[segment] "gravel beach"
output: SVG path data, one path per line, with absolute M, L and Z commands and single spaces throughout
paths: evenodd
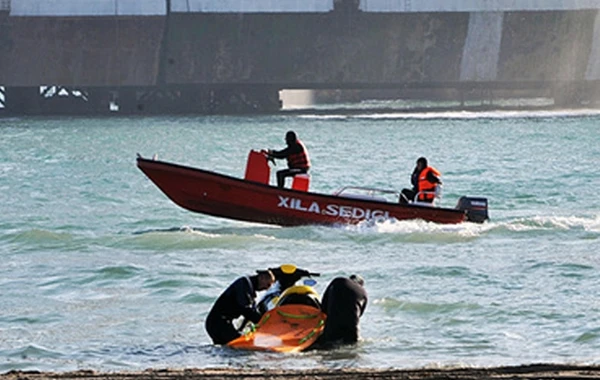
M 470 380 L 495 379 L 563 379 L 567 380 L 586 379 L 600 379 L 600 366 L 577 366 L 544 364 L 509 367 L 479 368 L 421 369 L 410 370 L 380 369 L 324 369 L 302 370 L 271 370 L 220 368 L 216 369 L 188 369 L 182 370 L 160 369 L 151 369 L 139 372 L 111 372 L 103 373 L 91 371 L 82 371 L 58 373 L 33 371 L 27 372 L 13 371 L 0 375 L 0 380 L 151 380 L 233 379 L 334 379 L 338 380 L 357 379 L 392 379 L 415 380 L 443 379 Z

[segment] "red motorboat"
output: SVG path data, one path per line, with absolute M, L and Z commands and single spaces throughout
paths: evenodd
M 138 155 L 137 166 L 176 204 L 191 211 L 224 218 L 285 226 L 355 224 L 367 220 L 377 220 L 394 219 L 398 220 L 417 219 L 439 223 L 458 223 L 469 221 L 481 223 L 488 219 L 487 198 L 460 197 L 456 208 L 444 208 L 429 204 L 416 203 L 404 204 L 398 203 L 399 191 L 357 187 L 345 187 L 331 195 L 308 191 L 309 179 L 308 175 L 297 175 L 293 180 L 292 188 L 284 189 L 269 185 L 270 169 L 265 152 L 251 151 L 249 156 L 244 179 L 229 176 L 209 171 L 157 160 L 144 158 Z

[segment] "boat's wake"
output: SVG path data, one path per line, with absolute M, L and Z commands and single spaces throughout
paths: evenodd
M 479 224 L 466 222 L 458 224 L 442 224 L 424 221 L 425 220 L 404 220 L 400 221 L 392 219 L 381 221 L 366 221 L 353 226 L 344 227 L 349 231 L 367 234 L 375 233 L 378 234 L 394 234 L 419 236 L 424 237 L 428 236 L 447 237 L 456 237 L 460 240 L 475 238 L 479 236 L 493 228 L 494 223 L 489 223 Z
M 356 225 L 342 227 L 347 231 L 361 235 L 380 234 L 403 236 L 412 241 L 434 241 L 438 240 L 453 241 L 465 241 L 478 238 L 490 234 L 515 234 L 536 232 L 541 233 L 572 232 L 583 232 L 587 238 L 600 238 L 600 215 L 595 216 L 543 216 L 521 217 L 508 220 L 487 222 L 482 224 L 471 223 L 451 224 L 441 224 L 417 220 L 397 221 L 399 220 L 366 221 Z
M 483 239 L 489 236 L 503 236 L 515 238 L 527 235 L 540 235 L 575 234 L 584 239 L 600 239 L 600 215 L 592 216 L 539 216 L 517 217 L 496 221 L 491 221 L 481 224 L 468 222 L 457 224 L 442 224 L 418 220 L 398 220 L 392 219 L 362 222 L 355 225 L 340 225 L 335 228 L 320 226 L 284 227 L 241 223 L 230 226 L 206 226 L 196 227 L 186 226 L 156 230 L 138 231 L 123 244 L 137 247 L 157 249 L 186 249 L 230 247 L 244 248 L 249 244 L 269 244 L 269 241 L 283 241 L 324 242 L 350 240 L 363 242 L 384 241 L 415 243 L 460 243 Z

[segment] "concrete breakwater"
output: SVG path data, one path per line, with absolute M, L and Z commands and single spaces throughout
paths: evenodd
M 318 13 L 170 13 L 163 16 L 77 17 L 16 17 L 0 12 L 0 84 L 4 89 L 4 110 L 18 113 L 42 113 L 69 101 L 84 112 L 108 112 L 111 103 L 122 113 L 147 113 L 161 110 L 215 112 L 220 110 L 275 111 L 280 108 L 279 91 L 285 89 L 422 89 L 432 92 L 451 89 L 457 91 L 526 91 L 530 94 L 554 97 L 557 103 L 574 105 L 596 100 L 600 71 L 597 9 L 571 10 L 491 12 L 365 12 L 351 8 Z M 58 86 L 51 94 L 39 90 L 39 86 Z

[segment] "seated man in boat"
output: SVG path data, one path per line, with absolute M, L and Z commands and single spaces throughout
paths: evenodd
M 368 299 L 366 290 L 364 288 L 364 279 L 359 275 L 353 274 L 349 278 L 343 277 L 338 277 L 332 280 L 324 292 L 322 299 L 322 310 L 327 316 L 324 330 L 317 343 L 317 347 L 324 347 L 337 343 L 348 344 L 357 342 L 359 337 L 359 321 L 366 308 Z
M 276 279 L 270 270 L 260 270 L 256 275 L 240 277 L 229 286 L 219 297 L 209 313 L 205 322 L 205 328 L 215 344 L 226 344 L 242 335 L 233 325 L 233 320 L 243 315 L 248 320 L 256 323 L 260 320 L 261 315 L 257 308 L 256 301 L 256 292 L 268 289 Z
M 412 189 L 402 189 L 399 202 L 405 204 L 414 201 L 432 203 L 435 199 L 437 187 L 442 184 L 441 177 L 441 173 L 436 169 L 428 165 L 428 160 L 424 157 L 419 157 L 416 163 L 416 166 L 411 176 Z M 418 196 L 418 200 L 414 198 Z
M 269 158 L 281 159 L 286 158 L 288 165 L 288 169 L 284 169 L 277 171 L 277 184 L 279 188 L 283 188 L 285 184 L 285 178 L 294 176 L 297 174 L 302 174 L 307 173 L 310 167 L 310 162 L 307 150 L 303 143 L 299 140 L 294 131 L 287 131 L 285 139 L 287 147 L 282 150 L 277 151 L 275 150 L 268 150 L 267 153 Z

